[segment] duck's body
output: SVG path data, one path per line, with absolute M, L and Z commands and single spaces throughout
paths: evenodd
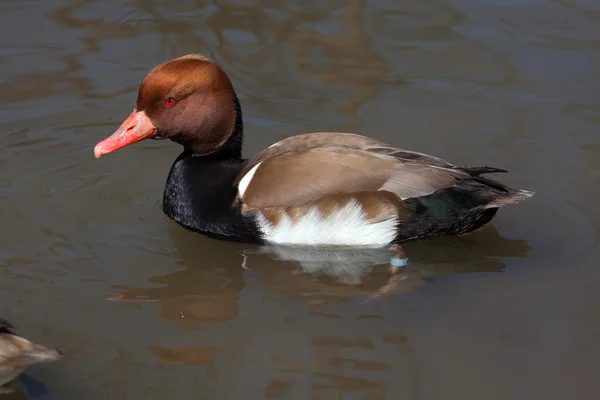
M 33 343 L 26 339 L 15 334 L 13 326 L 5 320 L 0 318 L 0 393 L 5 392 L 1 387 L 7 385 L 21 374 L 29 365 L 42 362 L 46 362 L 58 360 L 62 357 L 58 351 Z
M 379 246 L 413 239 L 465 233 L 478 228 L 492 219 L 501 205 L 512 203 L 529 196 L 527 192 L 513 191 L 497 183 L 478 176 L 483 172 L 503 172 L 492 168 L 459 169 L 429 156 L 392 148 L 363 136 L 337 133 L 310 133 L 283 140 L 249 160 L 209 159 L 185 152 L 178 157 L 169 173 L 163 199 L 163 211 L 175 221 L 192 230 L 212 235 L 247 241 L 263 241 L 281 244 L 308 245 L 348 245 Z M 364 170 L 360 162 L 375 163 L 375 168 Z M 417 176 L 418 184 L 407 185 L 406 180 Z M 331 182 L 325 188 L 320 182 Z M 393 181 L 395 175 L 404 180 Z
M 117 132 L 96 146 L 95 153 L 98 157 L 145 138 L 169 138 L 183 145 L 184 149 L 171 168 L 164 192 L 163 210 L 168 216 L 188 229 L 234 240 L 296 245 L 334 245 L 379 246 L 416 239 L 470 232 L 490 221 L 501 206 L 519 202 L 531 196 L 532 192 L 511 189 L 480 174 L 507 171 L 488 167 L 472 168 L 455 166 L 436 157 L 392 147 L 379 141 L 355 134 L 323 132 L 294 136 L 281 141 L 248 160 L 241 159 L 243 129 L 241 108 L 228 78 L 217 65 L 203 57 L 191 55 L 157 66 L 142 83 L 136 108 Z

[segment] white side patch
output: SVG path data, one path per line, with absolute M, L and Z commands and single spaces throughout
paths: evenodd
M 240 198 L 243 198 L 243 196 L 249 185 L 256 171 L 262 162 L 261 160 L 255 167 L 254 167 L 244 175 L 244 176 L 240 181 L 238 187 L 238 192 L 240 196 Z
M 360 205 L 353 201 L 329 215 L 323 215 L 317 207 L 313 207 L 305 216 L 295 223 L 285 214 L 278 225 L 274 226 L 260 213 L 256 214 L 259 224 L 268 242 L 291 245 L 344 245 L 367 246 L 383 246 L 389 244 L 397 235 L 397 217 L 376 223 L 369 223 Z

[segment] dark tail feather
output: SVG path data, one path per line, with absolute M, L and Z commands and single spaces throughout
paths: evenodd
M 518 203 L 534 195 L 531 191 L 513 189 L 493 180 L 478 176 L 471 179 L 458 180 L 453 186 L 444 188 L 425 196 L 404 199 L 407 216 L 401 223 L 396 241 L 399 242 L 412 239 L 452 234 L 461 234 L 475 230 L 492 220 L 499 208 L 506 205 Z
M 533 196 L 535 192 L 524 190 L 511 190 L 505 193 L 485 205 L 484 208 L 488 209 L 491 208 L 497 208 L 508 205 L 519 203 Z
M 461 167 L 460 169 L 465 171 L 473 176 L 477 176 L 482 174 L 493 173 L 507 173 L 508 171 L 503 169 L 485 166 L 481 167 Z
M 479 176 L 473 178 L 474 181 L 485 185 L 496 190 L 487 193 L 493 196 L 487 200 L 484 206 L 485 209 L 493 208 L 497 208 L 508 205 L 519 203 L 533 196 L 535 192 L 526 190 L 514 189 L 508 187 L 501 183 L 491 179 Z

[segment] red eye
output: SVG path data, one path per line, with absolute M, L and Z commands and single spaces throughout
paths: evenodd
M 175 103 L 176 102 L 174 98 L 170 97 L 171 98 L 167 98 L 164 102 L 165 106 L 170 107 L 172 107 Z

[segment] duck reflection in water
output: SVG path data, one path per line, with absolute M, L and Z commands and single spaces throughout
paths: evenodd
M 491 224 L 476 232 L 458 237 L 450 237 L 404 244 L 412 260 L 406 267 L 390 266 L 390 258 L 396 255 L 388 249 L 320 248 L 277 246 L 257 246 L 226 242 L 205 238 L 199 244 L 197 235 L 172 225 L 170 233 L 177 250 L 173 256 L 187 269 L 151 278 L 151 284 L 162 283 L 163 287 L 138 288 L 122 287 L 111 300 L 156 301 L 162 303 L 158 314 L 169 320 L 191 327 L 197 322 L 213 322 L 229 320 L 238 314 L 238 295 L 250 281 L 248 270 L 256 282 L 284 295 L 304 297 L 313 308 L 327 304 L 345 302 L 356 296 L 365 296 L 367 300 L 407 292 L 419 287 L 436 276 L 455 273 L 504 272 L 506 259 L 528 257 L 531 247 L 523 241 L 503 238 Z
M 266 257 L 293 265 L 290 275 L 290 269 L 280 271 L 276 268 L 265 268 L 266 262 L 253 269 L 263 274 L 263 280 L 268 281 L 275 286 L 281 286 L 286 281 L 292 281 L 294 275 L 303 275 L 316 286 L 320 283 L 328 284 L 332 291 L 332 285 L 343 285 L 348 296 L 362 294 L 372 299 L 387 295 L 398 294 L 410 291 L 439 275 L 454 273 L 483 272 L 502 272 L 505 268 L 504 260 L 512 258 L 527 258 L 532 248 L 523 241 L 503 238 L 491 224 L 476 232 L 457 237 L 440 238 L 428 241 L 403 244 L 407 251 L 401 247 L 386 249 L 329 248 L 309 248 L 278 246 L 263 246 L 259 248 L 245 250 L 245 254 Z M 408 251 L 414 261 L 409 265 L 399 266 L 393 261 L 405 259 Z M 294 289 L 286 285 L 287 289 L 294 293 Z

